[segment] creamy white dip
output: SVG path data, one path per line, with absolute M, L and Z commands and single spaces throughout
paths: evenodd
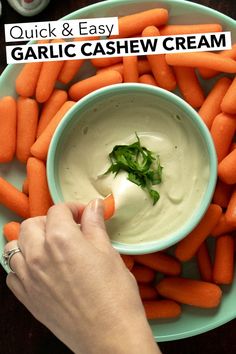
M 63 196 L 65 201 L 79 201 L 86 204 L 92 199 L 113 193 L 115 201 L 115 214 L 107 223 L 108 232 L 112 240 L 127 243 L 137 243 L 151 241 L 155 239 L 166 237 L 175 232 L 186 223 L 196 210 L 206 190 L 209 177 L 209 162 L 206 147 L 197 129 L 192 122 L 171 107 L 160 108 L 161 103 L 145 97 L 135 97 L 126 96 L 121 99 L 114 98 L 97 105 L 95 109 L 88 110 L 80 118 L 79 122 L 72 130 L 64 145 L 59 164 L 59 179 Z M 150 197 L 147 192 L 128 180 L 126 171 L 119 173 L 116 177 L 112 174 L 102 176 L 110 165 L 108 155 L 116 144 L 129 144 L 136 141 L 135 132 L 140 136 L 141 145 L 159 155 L 163 171 L 162 184 L 152 187 L 160 193 L 160 198 L 154 207 Z

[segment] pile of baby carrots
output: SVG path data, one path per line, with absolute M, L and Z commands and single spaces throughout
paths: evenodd
M 177 87 L 183 98 L 194 108 L 198 110 L 200 116 L 210 131 L 215 145 L 218 159 L 218 180 L 212 202 L 198 226 L 184 239 L 176 245 L 173 256 L 164 251 L 146 255 L 132 256 L 122 256 L 124 262 L 136 278 L 148 319 L 175 318 L 181 314 L 181 303 L 204 308 L 213 308 L 219 305 L 222 297 L 221 285 L 231 285 L 234 275 L 236 215 L 236 145 L 234 141 L 236 126 L 236 43 L 231 50 L 214 53 L 206 52 L 153 55 L 141 59 L 135 56 L 128 57 L 92 59 L 91 63 L 97 70 L 96 74 L 74 83 L 76 77 L 85 60 L 76 60 L 25 64 L 16 81 L 17 99 L 7 96 L 0 99 L 0 163 L 10 163 L 14 157 L 26 165 L 26 177 L 21 191 L 0 176 L 0 203 L 23 219 L 46 214 L 52 202 L 48 188 L 45 167 L 49 145 L 55 130 L 67 111 L 81 98 L 93 91 L 102 87 L 123 82 L 137 82 L 154 85 L 172 91 Z M 119 18 L 119 37 L 146 36 L 154 36 L 214 32 L 221 32 L 223 27 L 219 24 L 168 25 L 168 13 L 166 9 L 158 8 Z M 196 259 L 199 272 L 199 279 L 191 279 L 181 276 L 182 263 Z M 18 238 L 20 222 L 12 221 L 4 225 L 3 233 L 8 241 Z M 104 216 L 107 220 L 114 213 L 114 200 L 110 195 L 104 202 L 105 208 Z M 207 95 L 203 88 L 202 82 L 215 77 L 215 82 Z M 207 241 L 211 238 L 215 244 L 214 254 L 210 255 Z M 57 82 L 64 84 L 65 89 L 56 89 Z M 164 275 L 158 282 L 157 276 Z

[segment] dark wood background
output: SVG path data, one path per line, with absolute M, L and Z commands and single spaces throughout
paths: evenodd
M 0 266 L 0 354 L 61 354 L 72 353 L 43 326 L 33 318 L 29 312 L 21 305 L 8 289 L 5 284 L 6 274 Z M 187 339 L 172 342 L 160 343 L 163 354 L 197 354 L 201 353 L 216 354 L 236 354 L 236 320 L 235 320 L 217 329 L 201 335 Z M 50 5 L 40 14 L 28 20 L 41 21 L 55 20 L 73 11 L 99 1 L 87 0 L 51 0 Z M 5 49 L 3 25 L 5 23 L 27 22 L 27 19 L 16 13 L 9 5 L 6 0 L 2 0 L 3 12 L 0 22 L 0 74 L 6 66 L 5 55 Z M 215 9 L 236 19 L 236 0 L 199 0 L 194 2 L 196 2 Z

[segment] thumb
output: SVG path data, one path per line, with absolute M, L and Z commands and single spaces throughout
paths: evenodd
M 86 238 L 94 244 L 94 246 L 104 251 L 104 247 L 108 245 L 111 246 L 109 237 L 107 233 L 104 221 L 104 212 L 103 203 L 101 199 L 95 199 L 88 204 L 85 208 L 81 218 L 81 228 L 82 232 Z

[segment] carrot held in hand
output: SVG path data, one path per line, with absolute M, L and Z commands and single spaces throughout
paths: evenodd
M 215 204 L 211 204 L 200 222 L 192 232 L 186 237 L 178 243 L 175 252 L 175 256 L 182 262 L 190 260 L 195 254 L 201 245 L 210 234 L 212 230 L 216 225 L 222 213 L 221 207 Z
M 223 208 L 226 208 L 228 205 L 232 192 L 232 186 L 230 185 L 228 185 L 223 182 L 219 180 L 218 179 L 213 197 L 213 203 L 216 204 L 217 204 Z
M 60 122 L 63 118 L 68 110 L 76 103 L 72 101 L 66 101 L 55 115 L 42 133 L 35 142 L 31 148 L 31 154 L 39 159 L 44 160 L 46 160 L 47 155 L 50 143 L 53 135 L 56 129 Z
M 8 223 L 3 226 L 3 234 L 8 242 L 9 242 L 13 240 L 17 240 L 19 237 L 20 228 L 20 224 L 21 223 L 12 221 Z
M 194 108 L 200 108 L 203 103 L 205 98 L 204 97 L 204 93 L 202 87 L 201 87 L 194 69 L 186 67 L 176 66 L 174 69 L 175 77 L 176 75 L 177 84 L 184 99 Z
M 236 187 L 234 187 L 234 190 L 231 196 L 228 206 L 226 210 L 225 216 L 226 220 L 229 224 L 234 226 L 236 229 Z
M 142 283 L 148 283 L 152 282 L 155 278 L 156 272 L 152 269 L 143 265 L 135 264 L 132 269 L 132 271 L 131 271 L 135 278 L 137 282 Z
M 139 77 L 138 70 L 138 60 L 137 56 L 126 56 L 124 57 L 123 58 L 123 80 L 125 83 L 134 82 L 138 82 L 138 75 Z
M 181 312 L 181 306 L 177 303 L 175 301 L 169 300 L 158 300 L 156 301 L 144 301 L 143 303 L 146 314 L 147 319 L 151 320 L 152 319 L 162 319 L 175 318 L 180 316 Z
M 4 205 L 4 206 L 23 218 L 28 218 L 29 216 L 29 202 L 28 198 L 24 193 L 20 191 L 10 183 L 1 177 L 0 178 L 0 204 Z
M 52 94 L 47 101 L 43 105 L 42 109 L 37 130 L 37 137 L 39 136 L 46 127 L 51 120 L 61 107 L 66 101 L 68 96 L 66 91 L 57 89 L 55 89 Z
M 135 255 L 134 257 L 135 261 L 136 261 L 141 264 L 168 275 L 179 275 L 181 272 L 181 265 L 179 261 L 172 256 L 167 254 L 163 252 L 156 252 L 156 253 L 140 255 Z
M 158 86 L 167 90 L 171 91 L 175 89 L 176 85 L 176 81 L 175 76 L 173 70 L 167 63 L 164 54 L 160 54 L 156 55 L 151 55 L 147 56 L 148 61 L 150 65 L 152 73 Z M 144 29 L 142 33 L 143 38 L 144 37 L 148 37 L 159 36 L 160 34 L 159 30 L 154 26 L 149 26 Z
M 159 294 L 169 299 L 174 300 L 181 303 L 193 306 L 204 308 L 212 308 L 217 307 L 220 303 L 222 295 L 222 292 L 219 286 L 211 283 L 202 281 L 184 278 L 176 277 L 172 277 L 168 278 L 165 278 L 159 282 L 156 287 Z
M 206 98 L 199 111 L 198 112 L 201 117 L 206 125 L 210 130 L 213 121 L 216 116 L 220 113 L 221 113 L 221 102 L 231 83 L 230 79 L 226 77 L 223 77 L 218 80 L 213 87 Z
M 223 158 L 227 155 L 230 148 L 231 143 L 232 143 L 236 128 L 236 121 L 235 117 L 230 115 L 226 113 L 222 113 L 218 115 L 217 115 L 214 120 L 211 127 L 211 134 L 215 147 L 217 155 L 218 161 L 219 162 L 221 162 Z
M 16 103 L 14 98 L 10 96 L 4 96 L 0 101 L 0 163 L 10 162 L 13 158 L 15 153 L 16 145 L 16 128 L 17 122 L 16 107 Z
M 17 102 L 17 133 L 16 156 L 19 161 L 26 163 L 31 153 L 30 152 L 31 147 L 35 141 L 38 121 L 38 117 L 39 111 L 38 104 L 36 100 L 29 98 L 20 97 Z
M 160 28 L 160 34 L 163 36 L 175 35 L 184 34 L 206 33 L 215 32 L 220 32 L 222 31 L 222 27 L 221 25 L 216 23 L 211 23 L 213 24 L 195 24 L 189 25 L 191 24 L 183 25 L 166 25 Z
M 201 277 L 201 278 L 203 281 L 212 282 L 212 266 L 210 257 L 206 241 L 202 243 L 202 244 L 199 248 L 196 255 L 198 267 Z
M 43 63 L 41 62 L 38 62 L 34 63 L 25 63 L 21 71 L 16 79 L 16 91 L 18 95 L 25 97 L 33 97 L 35 94 L 35 92 L 38 80 Z
M 228 235 L 223 235 L 219 237 L 218 237 L 216 241 L 215 256 L 213 272 L 213 279 L 215 283 L 220 284 L 228 285 L 232 283 L 233 279 L 234 271 L 234 240 L 232 236 Z
M 236 114 L 236 76 L 235 76 L 233 81 L 227 91 L 221 103 L 221 108 L 223 112 L 226 112 L 230 114 Z
M 221 180 L 222 181 L 227 184 L 235 184 L 236 182 L 236 150 L 234 150 L 226 156 L 220 163 L 218 166 L 218 175 Z
M 113 215 L 115 211 L 115 201 L 112 193 L 105 198 L 103 200 L 104 215 L 104 219 L 106 220 L 110 219 Z
M 33 217 L 46 215 L 48 210 L 53 203 L 52 202 L 48 187 L 46 173 L 46 167 L 43 161 L 33 157 L 30 157 L 27 162 L 27 177 L 29 185 L 29 204 L 30 216 Z
M 109 70 L 109 71 L 101 73 L 80 81 L 71 86 L 69 90 L 69 95 L 73 100 L 77 101 L 81 98 L 94 91 L 97 89 L 114 84 L 121 83 L 122 81 L 122 77 L 120 73 L 116 71 Z

